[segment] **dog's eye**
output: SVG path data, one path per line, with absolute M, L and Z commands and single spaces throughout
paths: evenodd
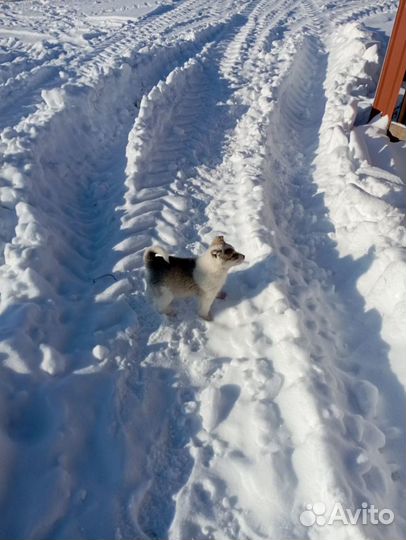
M 230 255 L 232 254 L 234 250 L 231 248 L 227 248 L 224 250 L 224 254 L 226 255 Z

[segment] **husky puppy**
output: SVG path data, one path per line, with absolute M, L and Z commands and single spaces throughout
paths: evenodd
M 192 296 L 197 296 L 199 300 L 199 315 L 206 320 L 211 321 L 210 308 L 215 298 L 225 298 L 225 293 L 220 292 L 225 282 L 230 268 L 243 262 L 245 258 L 243 254 L 236 252 L 233 246 L 225 242 L 223 236 L 217 236 L 204 254 L 196 258 L 182 258 L 170 256 L 161 246 L 154 246 L 144 251 L 144 261 L 147 272 L 147 287 L 156 308 L 159 312 L 169 315 L 173 314 L 170 305 L 174 298 L 184 298 Z

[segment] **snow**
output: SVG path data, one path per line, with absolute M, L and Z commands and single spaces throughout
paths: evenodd
M 398 3 L 388 0 L 372 6 L 364 0 L 342 1 L 192 0 L 135 2 L 22 0 L 0 4 L 0 374 L 0 536 L 6 538 L 60 538 L 261 539 L 402 540 L 406 535 L 404 450 L 405 396 L 404 334 L 406 286 L 404 208 L 405 142 L 391 143 L 386 134 L 388 118 L 367 119 Z M 146 298 L 143 249 L 157 243 L 176 256 L 199 255 L 219 233 L 247 258 L 229 274 L 225 299 L 214 302 L 212 323 L 197 318 L 195 301 L 177 301 L 175 317 L 160 316 Z M 394 512 L 394 523 L 326 521 L 338 504 L 352 512 L 372 506 Z

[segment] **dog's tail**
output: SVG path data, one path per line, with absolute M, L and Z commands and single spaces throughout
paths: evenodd
M 164 260 L 168 263 L 169 263 L 169 255 L 165 249 L 160 246 L 157 245 L 152 247 L 145 250 L 144 255 L 144 263 L 147 265 L 153 261 L 156 255 L 162 256 Z

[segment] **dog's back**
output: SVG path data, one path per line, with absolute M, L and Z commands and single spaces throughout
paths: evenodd
M 199 292 L 199 288 L 193 279 L 193 275 L 196 265 L 196 260 L 192 258 L 182 258 L 170 256 L 161 248 L 158 246 L 147 250 L 144 256 L 144 260 L 147 271 L 147 277 L 148 285 L 152 288 L 156 288 L 167 287 L 176 297 L 185 297 L 194 295 Z

